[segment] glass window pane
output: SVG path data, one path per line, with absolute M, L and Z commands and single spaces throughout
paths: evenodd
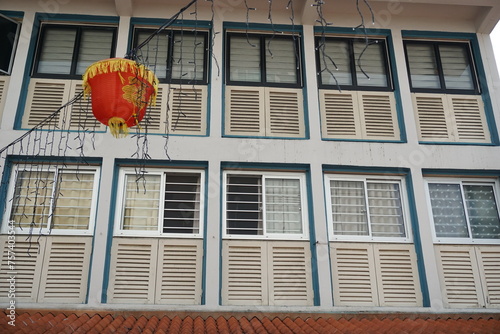
M 199 233 L 200 208 L 200 174 L 167 173 L 166 177 L 164 210 L 163 233 Z
M 332 209 L 333 225 L 333 233 L 336 235 L 368 236 L 368 223 L 365 196 L 364 182 L 360 181 L 336 181 L 332 180 L 330 183 Z
M 230 81 L 261 82 L 260 57 L 260 47 L 259 38 L 255 37 L 238 36 L 230 36 L 230 49 L 229 53 L 230 59 L 230 64 L 229 71 Z
M 266 195 L 265 199 L 266 203 L 266 229 L 268 233 L 293 234 L 302 234 L 301 200 L 300 187 L 300 181 L 296 179 L 266 179 Z
M 70 74 L 71 70 L 72 60 L 76 36 L 76 29 L 57 29 L 48 27 L 44 31 L 44 32 L 37 72 L 47 74 Z
M 369 42 L 372 43 L 367 46 L 366 42 L 356 41 L 353 43 L 354 49 L 354 54 L 356 69 L 357 82 L 359 86 L 382 87 L 387 87 L 387 77 L 384 59 L 385 55 L 384 49 L 382 43 Z M 362 73 L 362 69 L 366 74 L 366 75 Z
M 266 49 L 265 53 L 266 57 L 266 81 L 273 83 L 297 83 L 297 56 L 296 44 L 292 38 L 285 39 L 283 38 L 272 38 L 270 37 L 265 39 L 265 43 Z
M 191 34 L 176 32 L 174 35 L 174 43 L 172 65 L 172 79 L 195 80 L 202 80 L 204 71 L 204 53 L 205 49 L 204 40 L 204 35 L 200 34 Z
M 471 66 L 470 66 L 467 54 L 467 50 L 465 46 L 457 45 L 439 45 L 439 49 L 445 82 L 446 88 L 449 89 L 457 89 L 472 90 L 474 87 L 471 71 Z
M 54 213 L 52 220 L 52 229 L 88 229 L 90 220 L 90 216 L 92 205 L 92 199 L 94 183 L 94 174 L 70 171 L 59 173 L 58 187 Z
M 0 72 L 11 74 L 9 73 L 13 61 L 14 51 L 16 47 L 18 31 L 20 26 L 20 23 L 3 16 L 0 13 L 0 45 L 2 45 L 2 52 L 0 52 Z
M 489 185 L 464 185 L 464 194 L 473 238 L 488 239 L 500 239 L 500 222 L 498 209 L 496 203 L 493 187 Z
M 168 34 L 158 34 L 148 43 L 142 48 L 138 52 L 138 56 L 141 62 L 143 62 L 150 70 L 154 72 L 159 79 L 166 79 L 169 38 L 170 38 Z M 149 37 L 152 31 L 138 31 L 137 34 L 137 45 L 141 44 L 145 40 Z
M 333 40 L 326 40 L 324 47 L 324 55 L 320 48 L 319 52 L 319 58 L 321 74 L 321 80 L 323 85 L 337 85 L 336 79 L 339 85 L 353 85 L 351 72 L 349 44 L 347 41 Z
M 406 47 L 412 85 L 413 88 L 420 88 L 439 89 L 441 86 L 439 79 L 437 64 L 433 45 L 417 44 L 412 44 L 408 43 Z
M 137 179 L 137 175 L 125 175 L 125 196 L 123 213 L 122 230 L 157 230 L 158 225 L 159 205 L 161 182 L 161 175 L 144 175 L 142 179 Z
M 429 183 L 429 190 L 433 217 L 436 234 L 437 237 L 469 237 L 469 236 L 460 186 L 459 184 L 445 184 Z
M 15 226 L 25 229 L 32 227 L 36 229 L 47 228 L 48 220 L 50 216 L 51 201 L 55 176 L 53 172 L 41 171 L 34 170 L 32 171 L 19 171 L 17 175 L 12 209 L 9 221 L 13 221 Z
M 227 232 L 229 234 L 262 235 L 263 231 L 262 204 L 262 189 L 260 176 L 244 176 L 228 175 L 227 187 L 226 210 Z
M 83 74 L 90 65 L 100 60 L 110 58 L 113 44 L 113 32 L 109 30 L 92 30 L 83 30 L 81 36 L 79 52 L 76 70 L 76 74 Z
M 399 183 L 379 183 L 367 182 L 368 201 L 370 213 L 370 220 L 372 236 L 375 237 L 406 237 L 402 207 Z

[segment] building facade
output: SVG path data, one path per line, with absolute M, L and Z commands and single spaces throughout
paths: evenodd
M 409 1 L 343 1 L 276 0 L 267 2 L 228 0 L 198 1 L 179 14 L 188 1 L 36 1 L 22 0 L 1 4 L 3 41 L 11 48 L 3 56 L 0 82 L 2 201 L 0 302 L 7 307 L 13 299 L 18 307 L 46 309 L 345 312 L 496 312 L 500 305 L 500 118 L 499 79 L 489 35 L 500 18 L 500 4 L 495 0 Z M 136 57 L 156 73 L 160 83 L 156 103 L 150 107 L 138 133 L 116 140 L 92 115 L 88 98 L 65 104 L 82 91 L 81 76 L 89 65 L 98 60 L 127 55 L 177 13 L 178 19 L 137 50 Z M 7 279 L 15 275 L 15 294 Z

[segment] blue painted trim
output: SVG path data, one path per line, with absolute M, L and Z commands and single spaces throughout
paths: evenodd
M 222 164 L 220 166 L 220 171 L 219 190 L 220 194 L 219 209 L 220 216 L 219 223 L 219 267 L 218 265 L 219 271 L 219 305 L 223 305 L 222 294 L 223 289 L 222 282 L 223 255 L 223 232 L 224 208 L 223 204 L 225 201 L 223 196 L 224 194 L 223 183 L 224 185 L 224 176 Z
M 106 240 L 105 254 L 105 262 L 104 266 L 102 286 L 101 297 L 101 303 L 107 303 L 107 294 L 109 285 L 111 262 L 111 251 L 113 239 L 113 230 L 115 217 L 116 205 L 116 200 L 118 195 L 119 173 L 120 168 L 116 160 L 113 168 L 112 189 L 110 200 L 110 208 L 108 224 Z
M 265 163 L 243 162 L 235 162 L 221 161 L 221 169 L 225 170 L 226 169 L 259 169 L 265 171 L 281 170 L 292 171 L 306 171 L 310 170 L 309 164 L 303 164 L 281 163 Z
M 211 21 L 201 20 L 177 19 L 170 27 L 176 28 L 181 27 L 185 27 L 194 28 L 195 26 L 201 29 L 210 29 L 212 26 Z M 136 25 L 150 26 L 151 27 L 158 26 L 158 28 L 167 22 L 168 22 L 168 19 L 157 18 L 137 17 L 132 17 L 130 21 L 130 25 L 132 29 Z
M 173 160 L 170 161 L 166 160 L 159 160 L 155 159 L 151 160 L 148 160 L 144 162 L 133 159 L 116 159 L 115 165 L 119 167 L 125 167 L 132 166 L 130 167 L 144 166 L 147 168 L 158 168 L 165 167 L 163 168 L 180 167 L 189 167 L 208 168 L 208 161 L 195 161 Z
M 22 19 L 24 16 L 24 12 L 20 11 L 2 10 L 0 10 L 0 14 L 1 14 L 10 18 Z
M 425 265 L 421 238 L 419 228 L 418 216 L 416 208 L 416 201 L 414 196 L 414 192 L 412 176 L 409 170 L 405 177 L 407 192 L 410 216 L 413 235 L 414 240 L 414 244 L 417 260 L 417 266 L 420 284 L 422 295 L 422 302 L 424 307 L 430 307 L 431 305 Z
M 321 306 L 321 301 L 319 291 L 318 259 L 317 252 L 317 241 L 316 236 L 314 215 L 313 208 L 314 207 L 313 202 L 311 171 L 309 168 L 305 173 L 305 179 L 306 196 L 308 212 L 309 238 L 311 257 L 312 284 L 313 292 L 313 301 L 314 306 Z
M 294 32 L 302 34 L 303 33 L 303 29 L 301 25 L 295 25 L 273 24 L 275 25 L 260 23 L 251 23 L 247 24 L 242 22 L 223 22 L 223 30 L 230 29 L 247 30 L 245 29 L 252 30 L 263 30 L 272 32 L 274 26 L 274 31 L 281 32 Z
M 475 66 L 482 98 L 484 105 L 486 119 L 491 139 L 491 144 L 486 144 L 488 146 L 496 146 L 500 145 L 500 140 L 494 116 L 492 103 L 491 102 L 491 97 L 488 86 L 480 49 L 476 33 L 465 33 L 434 31 L 412 31 L 402 30 L 402 38 L 412 38 L 455 39 L 463 39 L 468 40 L 471 46 L 472 56 L 476 66 Z M 484 146 L 485 144 L 477 143 L 461 143 L 460 144 L 477 145 Z M 450 144 L 448 143 L 434 143 L 437 144 Z M 459 144 L 459 143 L 450 143 L 453 144 Z
M 500 177 L 500 169 L 496 170 L 468 169 L 422 169 L 422 173 L 425 177 L 430 175 L 449 176 L 466 176 L 464 177 L 471 176 L 483 176 Z
M 391 36 L 391 29 L 384 29 L 368 28 L 364 29 L 360 28 L 344 27 L 334 27 L 330 26 L 324 28 L 325 33 L 332 34 L 337 34 L 363 36 L 367 35 L 378 36 Z M 314 26 L 314 32 L 315 34 L 323 32 L 323 27 L 319 26 Z
M 111 23 L 118 24 L 120 17 L 106 16 L 80 15 L 72 14 L 60 14 L 40 13 L 36 13 L 33 24 L 26 62 L 18 105 L 14 122 L 14 129 L 18 130 L 22 128 L 22 120 L 26 105 L 29 84 L 31 76 L 31 71 L 33 66 L 35 55 L 37 41 L 39 36 L 41 23 L 46 22 L 73 21 L 76 24 L 84 22 L 87 23 Z
M 409 213 L 413 236 L 413 242 L 417 259 L 417 265 L 422 295 L 423 307 L 430 307 L 430 299 L 422 248 L 417 211 L 412 178 L 410 169 L 406 168 L 374 167 L 352 166 L 345 166 L 323 165 L 323 172 L 343 172 L 364 174 L 375 173 L 379 175 L 390 174 L 395 174 L 403 176 L 406 187 L 406 191 L 408 199 Z

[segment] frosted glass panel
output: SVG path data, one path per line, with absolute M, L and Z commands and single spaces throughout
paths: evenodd
M 229 70 L 230 80 L 232 81 L 261 82 L 261 74 L 260 67 L 261 63 L 260 58 L 260 47 L 259 38 L 255 37 L 238 36 L 230 36 L 230 66 Z
M 472 90 L 474 87 L 470 65 L 467 56 L 467 51 L 464 46 L 456 45 L 440 45 L 439 48 L 445 82 L 447 89 L 455 89 Z
M 204 36 L 200 34 L 195 35 L 177 32 L 174 35 L 174 41 L 172 63 L 172 79 L 193 80 L 203 80 L 204 68 L 204 55 L 205 51 L 204 40 Z
M 399 184 L 383 183 L 376 183 L 368 182 L 367 187 L 368 199 L 370 215 L 370 220 L 372 236 L 379 237 L 405 237 L 405 232 L 401 198 Z
M 348 41 L 332 40 L 325 41 L 324 54 L 320 50 L 319 55 L 319 59 L 321 71 L 321 76 L 322 84 L 327 85 L 337 85 L 336 79 L 339 85 L 352 85 L 352 79 L 349 52 L 349 45 Z
M 383 46 L 381 43 L 373 43 L 368 45 L 364 42 L 354 42 L 354 54 L 356 66 L 356 73 L 357 81 L 359 86 L 382 87 L 387 87 L 387 77 L 384 60 L 385 56 Z M 366 75 L 362 73 L 362 69 L 366 74 Z
M 331 181 L 330 184 L 333 222 L 333 231 L 335 235 L 353 235 L 366 236 L 369 234 L 368 227 L 368 221 L 365 197 L 364 181 Z
M 267 82 L 278 83 L 297 83 L 297 60 L 296 53 L 297 51 L 293 39 L 269 38 L 265 38 L 266 53 L 266 78 Z
M 433 218 L 437 237 L 469 237 L 463 201 L 459 184 L 444 184 L 430 183 L 429 188 Z
M 464 185 L 464 193 L 471 230 L 473 238 L 490 239 L 500 239 L 500 222 L 498 209 L 496 204 L 495 197 L 492 186 L 486 185 Z
M 123 223 L 122 228 L 125 230 L 158 230 L 159 205 L 161 182 L 161 175 L 145 175 L 143 179 L 137 179 L 137 175 L 126 175 L 125 180 L 125 196 L 123 212 Z
M 168 54 L 169 36 L 164 34 L 159 34 L 151 40 L 151 41 L 138 51 L 138 55 L 141 61 L 142 61 L 147 65 L 149 69 L 153 71 L 159 79 L 165 79 L 167 71 L 167 62 Z M 141 44 L 144 41 L 151 35 L 151 31 L 139 31 L 137 34 L 137 45 Z
M 39 59 L 37 73 L 53 74 L 70 74 L 75 43 L 76 35 L 76 29 L 62 29 L 46 28 L 43 37 L 43 41 L 42 48 Z
M 406 46 L 412 84 L 412 88 L 418 88 L 439 89 L 441 86 L 439 79 L 437 64 L 433 45 L 415 44 L 407 44 Z
M 83 30 L 82 32 L 76 72 L 76 74 L 83 74 L 90 65 L 100 60 L 110 58 L 111 54 L 111 50 L 113 43 L 113 31 L 93 30 Z

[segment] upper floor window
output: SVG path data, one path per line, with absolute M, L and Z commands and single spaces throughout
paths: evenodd
M 20 27 L 20 23 L 5 16 L 0 14 L 0 45 L 2 45 L 2 51 L 0 54 L 0 73 L 5 74 L 10 74 L 13 61 L 19 33 Z
M 304 175 L 290 173 L 284 174 L 278 173 L 236 172 L 228 171 L 224 173 L 225 221 L 225 236 L 255 236 L 279 238 L 301 238 L 306 236 L 305 226 L 307 209 L 305 204 Z
M 10 183 L 8 208 L 6 221 L 12 221 L 15 227 L 21 228 L 19 232 L 27 233 L 32 229 L 44 234 L 49 232 L 71 234 L 71 233 L 84 234 L 92 233 L 92 229 L 95 218 L 99 168 L 59 168 L 40 166 L 29 166 L 17 165 L 13 170 Z
M 413 92 L 427 92 L 448 93 L 475 94 L 479 93 L 478 86 L 469 44 L 456 42 L 421 41 L 407 40 L 404 42 L 406 53 L 408 70 L 410 78 L 411 88 Z
M 156 38 L 152 40 L 145 46 L 141 48 L 137 56 L 149 66 L 155 73 L 161 82 L 175 83 L 206 84 L 208 79 L 208 31 L 195 31 L 191 30 L 169 30 L 161 32 Z M 134 34 L 134 45 L 137 46 L 148 38 L 154 30 L 142 28 L 136 28 Z
M 277 36 L 269 34 L 255 34 L 233 33 L 227 33 L 226 46 L 226 56 L 227 60 L 226 73 L 226 83 L 232 85 L 248 85 L 290 87 L 299 87 L 302 85 L 300 59 L 300 45 L 298 36 Z
M 151 169 L 143 176 L 139 178 L 134 170 L 123 169 L 120 174 L 119 202 L 117 206 L 117 230 L 116 234 L 125 235 L 180 235 L 201 236 L 204 211 L 204 202 L 203 198 L 204 190 L 204 173 L 191 170 L 170 170 Z
M 388 55 L 385 39 L 378 39 L 327 37 L 325 38 L 318 36 L 316 38 L 318 78 L 320 88 L 329 88 L 336 89 L 340 88 L 348 90 L 391 90 L 392 86 L 390 76 Z
M 41 28 L 36 54 L 33 72 L 33 76 L 40 77 L 46 77 L 80 79 L 88 66 L 97 61 L 109 58 L 114 56 L 116 28 L 112 27 L 98 26 L 87 26 L 43 24 Z
M 471 241 L 500 240 L 500 219 L 498 205 L 498 182 L 483 182 L 475 180 L 445 179 L 428 179 L 427 184 L 434 226 L 435 236 L 438 241 L 455 241 L 466 242 Z
M 355 240 L 406 241 L 410 239 L 408 235 L 407 217 L 404 193 L 402 187 L 402 180 L 397 178 L 393 179 L 385 179 L 373 177 L 327 175 L 325 179 L 328 196 L 327 196 L 329 228 L 334 239 Z

